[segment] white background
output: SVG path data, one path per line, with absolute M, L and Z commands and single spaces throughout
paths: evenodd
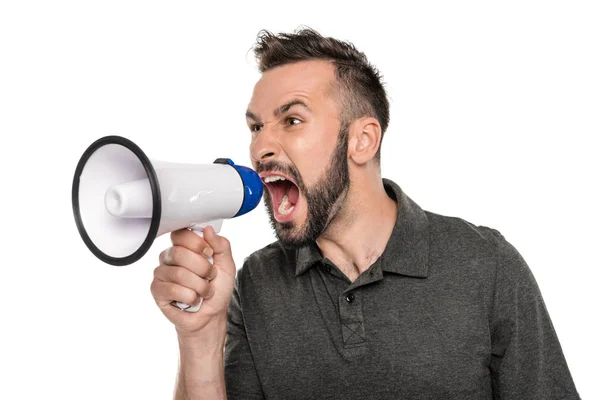
M 382 72 L 391 100 L 391 124 L 383 142 L 383 175 L 395 180 L 422 208 L 498 229 L 523 254 L 539 284 L 581 396 L 597 399 L 598 321 L 599 160 L 600 108 L 600 15 L 597 1 L 505 1 L 371 2 L 292 2 L 202 3 L 198 1 L 3 2 L 0 8 L 0 134 L 2 235 L 0 361 L 0 399 L 168 399 L 172 394 L 178 359 L 175 331 L 154 304 L 149 288 L 158 253 L 169 245 L 168 237 L 159 237 L 143 260 L 123 268 L 104 265 L 90 254 L 77 233 L 71 209 L 71 185 L 77 160 L 90 143 L 105 135 L 118 134 L 132 139 L 154 158 L 172 161 L 209 163 L 218 157 L 229 157 L 239 164 L 249 164 L 249 138 L 244 115 L 258 73 L 250 49 L 259 30 L 290 31 L 304 24 L 357 45 Z M 274 240 L 262 203 L 253 213 L 225 222 L 222 233 L 231 240 L 238 268 L 248 254 Z

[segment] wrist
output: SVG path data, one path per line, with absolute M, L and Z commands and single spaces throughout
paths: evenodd
M 208 324 L 198 331 L 183 331 L 176 328 L 177 335 L 180 349 L 183 352 L 200 352 L 201 354 L 220 353 L 222 354 L 225 343 L 227 324 L 226 315 L 221 317 L 216 317 L 209 322 Z

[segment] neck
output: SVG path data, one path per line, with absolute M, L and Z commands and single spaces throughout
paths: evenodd
M 329 224 L 326 230 L 316 241 L 323 255 L 336 264 L 341 271 L 353 282 L 381 256 L 388 242 L 396 222 L 397 212 L 397 203 L 387 195 L 380 176 L 376 179 L 368 178 L 352 180 L 351 185 L 344 204 Z

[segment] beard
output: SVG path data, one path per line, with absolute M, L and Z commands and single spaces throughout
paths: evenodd
M 278 240 L 286 248 L 299 248 L 315 241 L 322 234 L 341 207 L 350 186 L 347 155 L 349 125 L 344 123 L 338 135 L 337 143 L 329 163 L 330 167 L 323 174 L 316 184 L 310 187 L 306 186 L 296 169 L 289 166 L 272 161 L 258 166 L 257 172 L 269 170 L 283 173 L 294 179 L 307 204 L 307 221 L 302 225 L 297 224 L 293 221 L 285 222 L 279 222 L 275 219 L 271 195 L 268 190 L 264 190 L 265 203 L 271 226 Z

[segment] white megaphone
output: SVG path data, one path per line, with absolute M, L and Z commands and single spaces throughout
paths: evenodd
M 236 165 L 229 159 L 220 158 L 209 164 L 183 164 L 152 160 L 133 142 L 120 136 L 107 136 L 93 142 L 83 154 L 76 168 L 72 188 L 72 204 L 76 224 L 83 241 L 94 255 L 105 263 L 117 266 L 128 265 L 137 261 L 148 251 L 156 237 L 175 230 L 188 228 L 200 235 L 207 226 L 211 226 L 219 233 L 223 219 L 240 216 L 254 209 L 259 203 L 263 193 L 263 183 L 255 171 L 247 167 Z M 190 312 L 198 311 L 202 302 L 200 298 L 200 304 L 192 306 L 174 301 L 175 306 Z

